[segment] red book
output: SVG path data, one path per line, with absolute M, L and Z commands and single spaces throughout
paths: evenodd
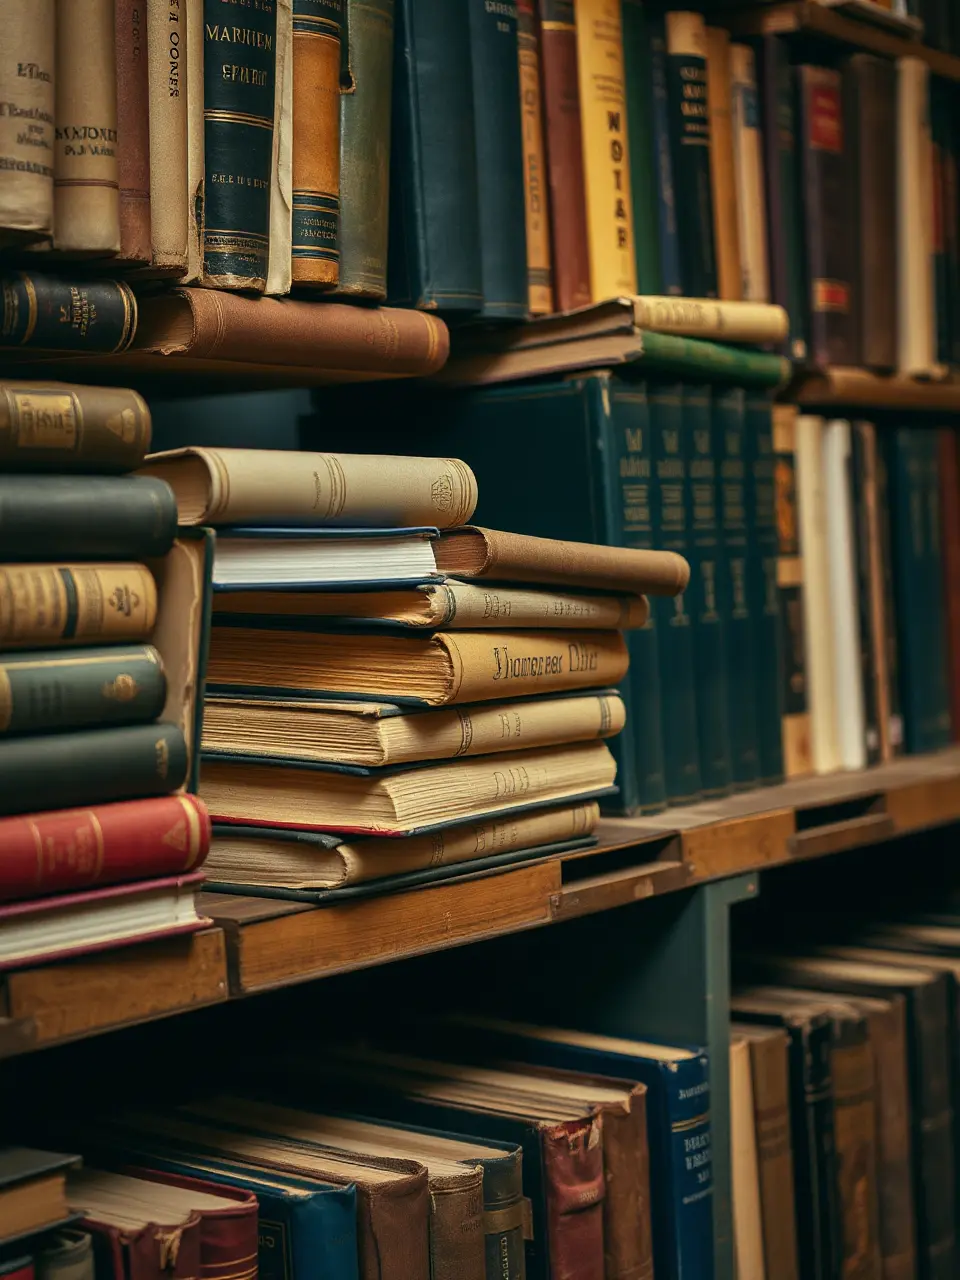
M 548 1246 L 552 1275 L 587 1280 L 604 1280 L 603 1206 L 604 1194 L 604 1176 L 600 1121 L 578 1120 L 542 1128 L 541 1135 L 548 1228 Z
M 960 740 L 960 455 L 956 431 L 952 428 L 942 428 L 939 432 L 939 467 L 944 594 L 947 635 L 947 656 L 953 740 Z
M 170 796 L 107 804 L 88 809 L 57 810 L 0 819 L 0 901 L 8 901 L 140 879 L 150 879 L 193 872 L 202 864 L 210 848 L 210 822 L 205 805 L 196 795 L 178 794 Z

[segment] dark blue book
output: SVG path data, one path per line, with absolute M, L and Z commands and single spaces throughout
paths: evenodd
M 662 15 L 651 14 L 647 24 L 650 46 L 650 79 L 652 98 L 652 134 L 654 153 L 654 168 L 659 196 L 659 234 L 661 279 L 664 295 L 679 295 L 683 293 L 677 206 L 676 201 L 670 127 L 671 116 L 668 87 L 666 30 Z

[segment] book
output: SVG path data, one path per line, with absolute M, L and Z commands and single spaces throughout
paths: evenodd
M 898 337 L 897 278 L 890 265 L 897 257 L 897 225 L 898 180 L 896 154 L 889 144 L 897 132 L 897 71 L 891 61 L 861 52 L 850 57 L 844 69 L 844 88 L 849 116 L 847 130 L 855 172 L 854 203 L 850 212 L 860 230 L 856 238 L 859 257 L 858 291 L 859 355 L 863 365 L 882 372 L 897 368 Z
M 349 41 L 341 41 L 341 52 L 346 54 L 346 84 L 339 94 L 340 219 L 338 229 L 339 276 L 336 291 L 337 297 L 385 300 L 387 289 L 387 254 L 389 226 L 393 68 L 395 23 L 395 0 L 346 0 L 344 15 Z
M 543 107 L 552 253 L 553 284 L 557 309 L 563 313 L 588 304 L 592 301 L 583 151 L 581 141 L 581 111 L 577 56 L 576 14 L 573 0 L 538 0 Z
M 592 302 L 597 302 L 622 294 L 634 294 L 637 290 L 631 199 L 630 166 L 621 11 L 620 0 L 578 0 L 576 7 L 576 32 L 584 174 Z
M 777 582 L 780 605 L 783 676 L 782 750 L 785 776 L 789 778 L 810 773 L 813 769 L 809 704 L 808 699 L 804 613 L 804 558 L 800 536 L 796 466 L 796 407 L 777 403 L 773 409 L 774 483 L 778 545 Z
M 45 471 L 110 474 L 132 470 L 142 462 L 150 444 L 151 420 L 146 402 L 137 392 L 121 388 L 77 387 L 53 383 L 6 382 L 0 383 L 0 455 L 5 471 Z
M 629 661 L 624 638 L 617 632 L 438 632 L 426 637 L 383 634 L 304 633 L 299 631 L 218 627 L 211 636 L 208 682 L 212 692 L 283 690 L 288 692 L 342 694 L 439 706 L 615 685 L 626 673 Z
M 741 296 L 747 301 L 766 302 L 770 300 L 767 227 L 764 197 L 765 180 L 755 55 L 751 45 L 734 43 L 730 47 L 733 152 L 738 218 L 738 237 L 741 272 Z
M 118 0 L 114 11 L 117 85 L 118 147 L 117 166 L 119 197 L 120 260 L 141 266 L 149 265 L 152 260 L 150 204 L 150 171 L 149 102 L 147 35 L 148 18 L 145 9 L 134 0 Z
M 646 45 L 649 51 L 649 75 L 651 98 L 651 118 L 654 178 L 653 183 L 658 199 L 658 219 L 661 289 L 666 296 L 682 294 L 682 283 L 676 195 L 674 185 L 672 150 L 670 142 L 670 119 L 666 56 L 666 30 L 664 15 L 658 9 L 649 11 L 646 22 Z
M 929 99 L 931 192 L 930 215 L 932 219 L 931 240 L 933 275 L 935 357 L 939 366 L 948 366 L 952 355 L 950 288 L 950 259 L 948 255 L 946 223 L 947 213 L 947 156 L 952 128 L 951 119 L 953 104 L 953 91 L 944 88 L 938 78 L 929 81 Z
M 79 1163 L 80 1156 L 6 1145 L 0 1149 L 0 1243 L 5 1245 L 27 1235 L 65 1223 L 72 1216 L 66 1200 L 66 1171 Z
M 882 664 L 878 661 L 877 672 L 885 675 L 883 686 L 887 694 L 885 709 L 881 694 L 878 704 L 881 716 L 881 753 L 884 760 L 894 758 L 904 751 L 904 735 L 900 681 L 900 660 L 894 587 L 892 526 L 889 476 L 885 449 L 880 447 L 874 437 L 876 496 L 877 557 L 882 574 L 879 586 L 874 588 L 874 592 L 882 602 L 882 610 L 878 615 L 882 631 Z
M 136 363 L 136 353 L 173 358 L 183 371 L 212 372 L 240 362 L 247 371 L 294 367 L 316 370 L 328 365 L 336 377 L 358 371 L 425 376 L 438 370 L 447 358 L 448 329 L 435 316 L 392 309 L 358 308 L 338 303 L 318 308 L 310 301 L 256 298 L 208 289 L 179 289 L 142 300 L 131 362 Z
M 0 63 L 0 96 L 17 110 L 6 113 L 0 122 L 0 151 L 7 163 L 6 176 L 0 192 L 0 243 L 15 244 L 36 239 L 50 240 L 53 230 L 54 190 L 54 114 L 55 0 L 20 0 L 9 9 L 7 34 Z M 22 119 L 30 119 L 29 132 L 23 132 Z M 20 75 L 20 67 L 29 68 L 29 74 Z
M 935 313 L 933 269 L 933 203 L 929 106 L 929 72 L 926 64 L 919 59 L 908 57 L 897 59 L 896 167 L 897 171 L 896 240 L 897 300 L 897 360 L 899 372 L 907 376 L 928 376 L 935 371 L 936 357 Z
M 8 271 L 0 277 L 3 325 L 0 346 L 21 349 L 25 347 L 47 350 L 113 353 L 127 349 L 134 338 L 137 315 L 136 299 L 130 287 L 121 281 L 84 281 Z
M 157 616 L 157 587 L 149 568 L 141 564 L 10 565 L 0 568 L 0 600 L 4 601 L 0 617 L 0 649 L 30 648 L 51 643 L 80 644 L 92 641 L 131 642 L 147 640 Z
M 644 627 L 649 615 L 649 603 L 643 595 L 602 594 L 573 589 L 464 582 L 451 579 L 390 590 L 288 592 L 276 590 L 220 593 L 214 598 L 213 615 L 219 624 L 260 625 L 265 618 L 286 618 L 293 625 L 333 627 L 443 630 L 524 629 L 615 629 L 625 631 Z
M 760 1202 L 762 1262 L 766 1276 L 799 1280 L 793 1155 L 790 1132 L 789 1038 L 781 1028 L 734 1022 L 730 1033 L 744 1040 L 749 1048 L 755 1138 Z
M 377 768 L 426 760 L 448 759 L 615 736 L 625 725 L 625 709 L 621 698 L 613 691 L 483 704 L 454 710 L 416 711 L 396 705 L 366 701 L 300 701 L 208 696 L 205 707 L 203 749 L 206 755 L 257 756 L 266 753 L 272 757 Z
M 293 587 L 321 590 L 334 586 L 359 588 L 368 585 L 380 588 L 413 584 L 437 575 L 433 543 L 436 530 L 366 530 L 255 528 L 233 527 L 222 531 L 215 546 L 213 580 L 214 589 L 233 591 Z
M 643 293 L 662 294 L 664 290 L 660 259 L 660 199 L 654 147 L 651 50 L 646 9 L 642 0 L 623 0 L 622 18 L 626 87 L 627 123 L 630 157 L 631 197 L 633 212 L 637 288 Z
M 0 970 L 21 968 L 30 963 L 43 963 L 94 953 L 144 941 L 192 933 L 209 926 L 212 922 L 197 912 L 196 891 L 203 878 L 202 872 L 183 876 L 138 881 L 90 890 L 0 905 Z
M 757 1136 L 754 1123 L 754 1098 L 750 1041 L 732 1029 L 729 1048 L 730 1068 L 730 1101 L 731 1167 L 734 1246 L 737 1275 L 760 1277 L 765 1275 L 761 1197 Z
M 0 900 L 7 901 L 141 879 L 154 879 L 196 871 L 205 859 L 210 842 L 210 824 L 204 806 L 196 797 L 182 794 L 163 798 L 118 802 L 93 809 L 64 809 L 0 819 L 4 854 L 0 877 Z
M 183 448 L 149 456 L 140 473 L 162 478 L 175 490 L 180 524 L 253 525 L 303 527 L 322 524 L 381 527 L 390 520 L 396 528 L 449 527 L 463 524 L 473 513 L 477 500 L 476 480 L 470 467 L 456 459 L 388 457 L 362 454 L 316 454 L 277 450 Z
M 75 255 L 111 256 L 120 250 L 116 69 L 114 17 L 114 0 L 56 0 L 54 30 L 56 41 L 54 180 L 54 249 Z
M 164 482 L 144 477 L 97 476 L 93 477 L 7 475 L 0 477 L 0 556 L 8 565 L 26 559 L 36 562 L 138 560 L 164 555 L 172 546 L 176 530 L 177 512 L 172 492 Z
M 779 561 L 772 412 L 772 400 L 765 392 L 748 389 L 744 398 L 744 432 L 748 534 L 746 566 L 746 590 L 752 596 L 751 613 L 755 630 L 755 644 L 758 747 L 761 781 L 767 784 L 781 781 L 784 773 L 782 727 L 784 704 L 782 629 L 778 583 Z
M 153 0 L 146 8 L 146 47 L 149 93 L 149 203 L 153 265 L 161 274 L 183 275 L 187 268 L 189 204 L 188 176 L 188 56 L 202 56 L 200 50 L 189 50 L 187 35 L 187 6 L 178 0 Z M 207 67 L 207 77 L 215 77 L 213 95 L 231 83 L 229 74 L 224 75 L 224 67 L 232 68 L 235 64 L 218 59 Z M 226 185 L 233 171 L 228 169 L 221 173 L 211 172 L 204 191 L 215 208 L 216 186 Z M 204 12 L 209 21 L 228 14 L 219 0 L 211 0 Z M 206 128 L 225 128 L 223 121 L 213 126 L 208 120 Z M 213 228 L 225 225 L 214 221 Z M 238 28 L 238 34 L 249 29 Z
M 216 821 L 247 825 L 376 834 L 410 835 L 431 829 L 532 809 L 552 803 L 590 799 L 608 791 L 614 783 L 615 764 L 604 742 L 595 742 L 509 753 L 491 758 L 433 764 L 415 769 L 401 769 L 369 776 L 260 760 L 253 761 L 206 759 L 202 764 L 200 792 Z
M 957 586 L 960 582 L 960 460 L 956 434 L 950 427 L 938 430 L 939 507 L 941 515 L 943 584 L 944 607 L 947 637 L 946 652 L 948 667 L 952 736 L 955 741 L 960 737 L 960 591 Z
M 665 53 L 673 178 L 680 249 L 683 293 L 696 297 L 715 297 L 717 293 L 717 269 L 714 240 L 714 216 L 710 172 L 711 137 L 707 98 L 707 49 L 704 22 L 699 12 L 669 9 L 664 15 Z
M 274 98 L 274 123 L 271 152 L 269 220 L 269 239 L 265 292 L 274 296 L 290 294 L 292 285 L 292 212 L 294 204 L 293 181 L 293 127 L 288 127 L 294 119 L 293 16 L 293 0 L 276 0 L 276 80 Z
M 30 814 L 45 809 L 53 799 L 60 809 L 169 794 L 179 789 L 186 780 L 188 767 L 187 747 L 182 730 L 177 725 L 162 723 L 0 739 L 0 764 L 4 783 L 0 789 L 0 814 Z
M 867 764 L 875 764 L 884 759 L 884 740 L 889 737 L 889 698 L 884 641 L 883 569 L 881 563 L 877 500 L 877 459 L 876 436 L 872 423 L 850 422 L 850 479 L 852 490 L 852 501 L 855 583 L 855 598 L 860 648 L 858 659 L 863 706 L 865 759 Z
M 339 272 L 341 40 L 345 14 L 344 0 L 294 0 L 292 30 L 292 283 L 324 288 L 338 284 Z
M 483 302 L 476 134 L 469 22 L 465 6 L 444 0 L 396 0 L 396 29 L 393 86 L 389 248 L 388 253 L 388 297 L 396 306 L 410 306 L 454 314 L 478 312 Z
M 519 0 L 517 7 L 521 115 L 523 146 L 523 164 L 528 293 L 528 312 L 532 315 L 549 314 L 554 310 L 549 206 L 545 143 L 544 113 L 541 89 L 540 44 L 535 0 Z
M 706 26 L 707 97 L 710 134 L 710 170 L 719 299 L 739 300 L 743 297 L 738 219 L 739 209 L 734 152 L 730 33 L 723 28 Z
M 33 1258 L 29 1256 L 15 1257 L 0 1262 L 0 1275 L 6 1280 L 35 1280 L 36 1273 Z
M 187 0 L 183 33 L 186 39 L 187 53 L 187 171 L 188 197 L 187 224 L 188 228 L 186 273 L 183 277 L 183 283 L 197 284 L 201 280 L 203 261 L 203 204 L 205 169 L 204 68 L 204 0 Z
M 212 880 L 240 885 L 281 887 L 296 890 L 333 890 L 408 873 L 461 864 L 590 835 L 599 821 L 599 805 L 591 801 L 515 814 L 507 818 L 448 828 L 423 836 L 350 840 L 318 833 L 219 825 L 213 836 L 207 870 Z
M 844 131 L 841 72 L 829 68 L 806 65 L 796 68 L 800 107 L 801 163 L 805 245 L 808 277 L 809 333 L 809 357 L 817 365 L 851 365 L 857 362 L 856 321 L 853 275 L 856 260 L 850 244 L 850 211 L 849 150 Z
M 81 1230 L 65 1229 L 57 1232 L 40 1243 L 35 1260 L 37 1280 L 94 1280 L 95 1270 L 93 1241 L 92 1236 Z

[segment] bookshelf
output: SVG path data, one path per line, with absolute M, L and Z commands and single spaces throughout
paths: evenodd
M 960 382 L 952 379 L 943 381 L 926 381 L 894 375 L 882 376 L 864 369 L 837 367 L 820 370 L 798 371 L 781 398 L 804 409 L 818 409 L 828 407 L 929 411 L 960 413 Z

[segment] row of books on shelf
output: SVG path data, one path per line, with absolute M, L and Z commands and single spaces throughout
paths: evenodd
M 26 1134 L 84 1158 L 8 1149 L 0 1158 L 0 1258 L 31 1253 L 29 1236 L 77 1215 L 68 1239 L 93 1236 L 96 1280 L 130 1280 L 163 1272 L 164 1242 L 176 1231 L 181 1249 L 238 1274 L 303 1278 L 322 1263 L 326 1274 L 369 1280 L 418 1280 L 433 1277 L 617 1280 L 634 1275 L 708 1278 L 715 1273 L 711 1093 L 726 1076 L 702 1046 L 516 1021 L 501 1013 L 461 1012 L 443 1015 L 393 1011 L 372 1037 L 316 1040 L 300 1032 L 282 1051 L 253 1052 L 171 1099 L 152 1089 L 104 1112 L 79 1117 L 55 1106 Z M 833 940 L 776 951 L 736 951 L 729 1040 L 730 1144 L 735 1255 L 743 1280 L 897 1274 L 948 1278 L 956 1274 L 958 1079 L 954 1054 L 956 994 L 960 986 L 960 916 L 949 902 L 908 918 L 863 920 Z M 33 1182 L 34 1196 L 15 1194 Z

